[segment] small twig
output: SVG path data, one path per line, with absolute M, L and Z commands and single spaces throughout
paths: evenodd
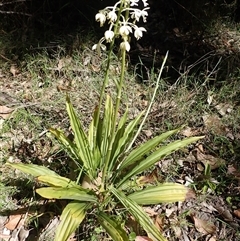
M 14 1 L 2 3 L 0 3 L 0 6 L 4 6 L 5 5 L 17 3 L 21 2 L 25 2 L 28 0 L 16 0 Z
M 9 59 L 1 54 L 0 53 L 0 57 L 7 61 L 11 62 L 13 61 Z
M 0 10 L 0 13 L 5 14 L 16 14 L 28 16 L 32 16 L 32 15 L 27 13 L 21 12 L 8 11 L 4 11 Z

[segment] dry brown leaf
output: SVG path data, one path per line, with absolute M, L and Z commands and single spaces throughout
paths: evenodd
M 207 241 L 217 241 L 216 237 L 214 236 L 213 236 Z
M 0 106 L 0 117 L 4 119 L 7 119 L 13 111 L 13 109 L 9 108 L 6 106 Z
M 91 67 L 94 72 L 100 72 L 101 69 L 100 66 L 95 65 L 91 64 Z
M 16 77 L 16 75 L 20 73 L 19 69 L 15 66 L 17 65 L 11 65 L 10 69 L 10 73 L 14 76 L 12 77 Z
M 216 231 L 216 226 L 212 223 L 207 220 L 202 219 L 198 218 L 196 214 L 194 213 L 192 213 L 191 216 L 194 222 L 195 227 L 197 230 L 199 232 L 205 235 L 210 234 L 214 234 Z
M 236 167 L 235 169 L 234 165 L 229 165 L 228 167 L 227 174 L 229 175 L 233 175 L 236 179 L 240 179 L 240 172 Z
M 233 210 L 235 211 L 233 212 L 236 217 L 239 218 L 240 218 L 240 209 L 235 209 L 237 210 Z
M 223 116 L 232 112 L 233 108 L 230 104 L 225 103 L 221 103 L 215 106 L 215 107 L 220 115 Z
M 182 231 L 180 227 L 178 226 L 174 226 L 172 227 L 177 238 L 180 238 L 182 235 Z
M 63 58 L 58 61 L 57 70 L 60 71 L 62 71 L 60 70 L 70 64 L 72 59 L 69 57 L 65 57 L 67 58 Z
M 221 203 L 217 204 L 216 203 L 215 207 L 218 212 L 223 218 L 225 221 L 233 221 L 233 217 L 230 211 L 225 207 L 221 205 Z
M 23 226 L 24 224 L 24 218 L 22 214 L 18 214 L 16 215 L 10 215 L 7 222 L 6 221 L 5 227 L 10 230 L 14 230 Z
M 193 128 L 187 127 L 183 129 L 183 131 L 182 129 L 180 133 L 184 136 L 189 137 L 194 136 L 195 135 L 192 129 Z
M 203 116 L 202 115 L 203 122 L 204 120 L 204 126 L 208 129 L 206 130 L 211 130 L 215 133 L 221 135 L 225 135 L 226 133 L 226 128 L 224 124 L 223 124 L 221 120 L 218 116 L 218 115 L 213 114 L 211 115 L 207 114 Z
M 144 207 L 143 209 L 148 215 L 148 216 L 152 217 L 159 214 L 157 213 L 159 212 L 154 211 L 154 209 L 149 207 Z
M 164 216 L 157 215 L 154 221 L 154 224 L 161 233 L 163 230 L 164 220 Z
M 225 164 L 225 160 L 220 158 L 215 157 L 209 154 L 205 154 L 200 151 L 199 148 L 195 148 L 192 152 L 192 153 L 196 159 L 196 160 L 201 161 L 204 165 L 209 164 L 211 168 L 211 170 L 213 170 Z

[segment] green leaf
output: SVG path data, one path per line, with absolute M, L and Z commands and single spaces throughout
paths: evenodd
M 171 143 L 165 146 L 160 147 L 160 148 L 155 151 L 149 156 L 146 158 L 141 160 L 137 163 L 135 163 L 135 165 L 123 178 L 119 183 L 118 186 L 119 187 L 123 184 L 129 179 L 134 176 L 146 170 L 156 163 L 158 161 L 162 159 L 173 152 L 178 150 L 194 142 L 203 138 L 205 137 L 203 136 L 199 136 L 201 137 L 192 137 L 181 140 L 178 140 Z
M 67 188 L 69 187 L 64 188 L 60 187 L 43 187 L 45 188 L 40 188 L 36 190 L 37 193 L 43 197 L 49 199 L 64 199 L 82 201 L 93 202 L 97 202 L 97 199 L 95 195 L 93 194 L 89 194 L 89 191 L 83 190 L 85 189 L 80 190 L 77 188 L 73 187 Z
M 81 188 L 80 186 L 76 184 L 77 183 L 73 181 L 68 178 L 67 178 L 60 176 L 52 176 L 46 175 L 48 176 L 39 176 L 37 177 L 37 181 L 41 182 L 47 185 L 57 187 L 70 187 Z
M 68 96 L 67 96 L 66 100 L 67 110 L 70 120 L 71 126 L 73 130 L 75 138 L 76 145 L 78 149 L 78 154 L 80 157 L 82 161 L 85 168 L 85 171 L 90 175 L 88 176 L 95 177 L 96 175 L 96 169 L 95 169 L 92 161 L 93 157 L 87 137 L 79 120 L 76 114 Z
M 109 95 L 107 95 L 105 106 L 104 116 L 102 124 L 102 128 L 101 147 L 101 153 L 102 157 L 105 157 L 106 157 L 108 152 L 111 141 L 110 139 L 114 130 L 113 127 L 113 113 L 114 113 L 112 101 Z M 101 166 L 105 164 L 105 159 L 103 158 Z
M 128 167 L 137 162 L 144 156 L 146 155 L 162 142 L 174 134 L 175 134 L 182 128 L 177 128 L 179 129 L 172 130 L 164 133 L 159 136 L 157 136 L 144 143 L 132 151 L 121 164 L 119 170 L 123 170 L 123 169 Z
M 36 164 L 31 164 L 13 163 L 6 163 L 7 166 L 10 166 L 23 172 L 31 175 L 35 177 L 44 175 L 55 176 L 59 176 L 58 174 L 48 168 L 44 166 L 34 165 Z
M 150 236 L 151 235 L 155 240 L 162 241 L 166 241 L 166 240 L 153 223 L 151 219 L 142 209 L 138 204 L 129 198 L 124 195 L 124 193 L 113 187 L 110 187 L 110 190 L 114 195 L 123 205 L 129 212 L 139 223 L 149 235 Z
M 93 119 L 89 127 L 88 139 L 89 141 L 90 149 L 93 154 L 92 163 L 94 169 L 97 169 L 99 166 L 101 159 L 101 154 L 99 148 L 99 147 L 96 143 L 96 132 L 94 124 L 94 119 Z
M 97 215 L 98 220 L 101 226 L 104 228 L 114 241 L 127 241 L 129 240 L 126 232 L 121 226 L 120 224 L 119 224 L 115 221 L 109 217 L 109 216 L 102 212 L 99 212 Z
M 89 207 L 89 203 L 83 203 L 74 201 L 74 202 L 69 203 L 64 209 L 62 213 L 60 218 L 61 222 L 57 228 L 55 237 L 54 241 L 67 241 L 71 235 L 79 226 L 85 217 L 87 208 Z
M 49 128 L 50 133 L 54 135 L 57 140 L 58 140 L 61 145 L 63 145 L 64 149 L 69 155 L 77 165 L 78 166 L 83 164 L 81 157 L 78 152 L 77 146 L 68 138 L 67 138 L 63 132 L 57 129 L 51 128 Z
M 166 183 L 156 186 L 152 187 L 148 187 L 142 190 L 134 192 L 127 197 L 134 201 L 138 204 L 145 205 L 149 205 L 163 203 L 167 203 L 180 201 L 184 201 L 188 195 L 188 194 L 190 190 L 186 187 L 180 184 L 174 183 Z
M 120 140 L 118 135 L 116 135 L 114 145 L 112 149 L 112 154 L 111 161 L 112 165 L 110 165 L 109 170 L 110 172 L 112 167 L 115 164 L 119 156 L 120 155 L 122 154 L 131 139 L 132 136 L 134 131 L 136 130 L 136 127 L 139 123 L 144 112 L 141 112 L 138 116 L 127 125 L 128 126 L 124 128 L 124 132 Z

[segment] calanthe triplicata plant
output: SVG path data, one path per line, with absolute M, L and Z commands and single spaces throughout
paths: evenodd
M 100 25 L 109 24 L 108 29 L 98 43 L 92 47 L 100 53 L 107 49 L 103 42 L 109 43 L 108 56 L 106 70 L 98 106 L 94 112 L 92 120 L 86 132 L 83 127 L 75 112 L 69 97 L 66 98 L 66 106 L 75 140 L 70 140 L 61 130 L 52 128 L 49 130 L 57 139 L 78 167 L 74 171 L 79 174 L 76 180 L 71 180 L 67 177 L 63 177 L 46 167 L 30 164 L 22 164 L 8 163 L 8 165 L 34 176 L 38 182 L 44 183 L 48 187 L 42 187 L 35 191 L 44 198 L 53 199 L 66 199 L 70 201 L 64 209 L 60 218 L 61 221 L 56 232 L 55 241 L 66 241 L 84 220 L 88 212 L 95 216 L 99 224 L 114 241 L 129 241 L 129 231 L 122 220 L 130 218 L 134 218 L 142 227 L 148 237 L 153 240 L 162 241 L 166 240 L 163 235 L 153 223 L 151 219 L 143 210 L 141 206 L 158 204 L 162 202 L 169 202 L 184 201 L 189 194 L 189 189 L 182 185 L 175 183 L 166 183 L 153 185 L 147 184 L 139 186 L 139 175 L 150 168 L 158 161 L 175 151 L 203 137 L 192 137 L 172 142 L 165 142 L 168 138 L 178 132 L 180 128 L 163 133 L 136 147 L 132 148 L 134 142 L 141 129 L 153 102 L 166 58 L 165 58 L 157 80 L 152 99 L 146 112 L 142 112 L 134 120 L 128 120 L 128 110 L 119 118 L 119 111 L 125 70 L 126 52 L 130 50 L 130 37 L 141 38 L 146 29 L 137 25 L 140 20 L 146 21 L 148 6 L 147 0 L 120 0 L 112 7 L 107 7 L 97 13 L 96 18 Z M 114 102 L 109 95 L 105 95 L 105 89 L 108 82 L 109 69 L 115 38 L 120 38 L 120 51 L 121 71 L 119 79 L 115 80 L 116 92 L 116 98 Z M 141 2 L 143 9 L 138 8 Z M 119 214 L 121 218 L 115 219 Z

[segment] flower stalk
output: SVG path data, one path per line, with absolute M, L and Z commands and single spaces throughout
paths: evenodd
M 106 69 L 103 83 L 100 94 L 99 105 L 97 109 L 95 124 L 95 146 L 96 142 L 97 130 L 99 129 L 99 125 L 100 113 L 104 97 L 105 91 L 109 78 L 109 70 L 115 39 L 120 37 L 123 41 L 120 43 L 121 57 L 121 72 L 119 81 L 117 81 L 116 85 L 117 93 L 113 117 L 113 122 L 112 129 L 109 140 L 110 141 L 106 157 L 104 157 L 104 167 L 102 175 L 101 187 L 100 191 L 105 192 L 106 178 L 110 177 L 112 173 L 109 172 L 112 168 L 113 163 L 110 161 L 112 149 L 114 141 L 114 137 L 117 125 L 118 119 L 118 115 L 120 107 L 123 84 L 124 84 L 125 70 L 126 58 L 126 54 L 130 49 L 130 34 L 134 33 L 134 37 L 138 40 L 143 36 L 143 32 L 147 30 L 143 27 L 138 27 L 136 23 L 142 18 L 144 23 L 148 15 L 147 10 L 149 9 L 148 5 L 147 0 L 142 0 L 144 7 L 143 11 L 138 8 L 139 0 L 120 0 L 112 7 L 107 7 L 96 14 L 95 19 L 99 22 L 101 27 L 102 27 L 108 18 L 109 22 L 109 29 L 104 33 L 104 37 L 102 37 L 98 43 L 92 47 L 97 50 L 100 55 L 101 49 L 105 49 L 104 41 L 110 44 Z

